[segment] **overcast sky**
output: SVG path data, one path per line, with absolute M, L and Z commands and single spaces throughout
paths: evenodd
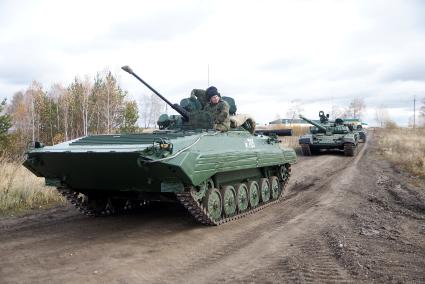
M 146 88 L 119 68 L 123 65 L 130 65 L 136 73 L 175 103 L 188 96 L 193 88 L 208 88 L 208 65 L 210 85 L 216 86 L 221 94 L 235 97 L 239 113 L 251 113 L 261 124 L 285 116 L 291 101 L 298 100 L 303 106 L 305 115 L 316 118 L 319 109 L 330 113 L 332 106 L 347 106 L 353 98 L 364 98 L 367 108 L 365 120 L 373 125 L 375 108 L 382 105 L 388 108 L 393 119 L 402 125 L 407 125 L 408 118 L 413 115 L 413 97 L 425 98 L 425 1 L 392 0 L 277 1 L 78 1 L 14 1 L 0 0 L 0 98 L 10 98 L 15 92 L 26 89 L 34 79 L 41 82 L 47 91 L 53 83 L 70 84 L 75 76 L 93 76 L 107 68 L 117 76 L 122 87 L 137 101 L 141 94 L 149 93 Z

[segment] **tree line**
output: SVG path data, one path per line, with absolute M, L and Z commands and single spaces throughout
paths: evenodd
M 347 107 L 343 107 L 332 105 L 331 112 L 329 113 L 331 121 L 337 118 L 352 118 L 361 119 L 366 106 L 365 101 L 361 98 L 354 98 Z M 286 113 L 287 118 L 292 119 L 298 119 L 298 116 L 304 111 L 303 102 L 298 99 L 291 101 Z
M 0 154 L 5 152 L 16 155 L 24 152 L 29 141 L 41 141 L 47 145 L 51 145 L 91 134 L 133 133 L 139 131 L 137 124 L 139 117 L 138 103 L 128 98 L 128 92 L 123 90 L 119 85 L 116 78 L 111 72 L 107 71 L 96 75 L 92 81 L 87 76 L 83 79 L 76 77 L 72 83 L 65 87 L 60 84 L 53 84 L 48 91 L 44 90 L 42 85 L 36 81 L 32 82 L 26 90 L 15 93 L 9 103 L 3 100 L 0 106 Z
M 161 113 L 165 111 L 165 104 L 154 94 L 143 94 L 139 102 L 140 108 L 140 116 L 137 102 L 128 98 L 128 92 L 123 90 L 119 85 L 115 76 L 109 70 L 96 75 L 91 81 L 87 76 L 83 79 L 76 77 L 72 83 L 65 87 L 60 84 L 53 84 L 48 91 L 44 90 L 42 85 L 36 81 L 32 82 L 26 90 L 15 93 L 8 104 L 5 98 L 0 104 L 0 157 L 4 152 L 16 156 L 22 155 L 30 141 L 41 141 L 46 144 L 50 145 L 88 135 L 97 134 L 132 133 L 141 131 L 138 125 L 139 118 L 144 128 L 155 127 L 157 119 Z M 362 98 L 354 98 L 347 108 L 332 106 L 331 119 L 338 117 L 345 118 L 361 118 L 366 106 Z M 385 107 L 377 107 L 375 120 L 379 125 L 385 127 L 387 123 L 393 123 Z M 298 100 L 291 102 L 286 115 L 291 118 L 296 118 L 303 110 L 302 102 Z M 418 125 L 425 126 L 425 97 L 418 113 Z

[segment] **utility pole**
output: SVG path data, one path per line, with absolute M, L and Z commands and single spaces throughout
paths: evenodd
M 415 129 L 415 125 L 416 121 L 415 122 L 416 116 L 416 97 L 414 94 L 413 106 L 414 110 L 413 123 L 413 129 Z

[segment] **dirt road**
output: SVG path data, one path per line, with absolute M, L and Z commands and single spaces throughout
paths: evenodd
M 422 183 L 396 171 L 377 156 L 375 143 L 372 136 L 356 158 L 348 158 L 336 153 L 308 158 L 302 157 L 293 168 L 293 175 L 282 202 L 242 219 L 216 227 L 205 227 L 194 222 L 180 206 L 162 206 L 132 215 L 104 218 L 94 218 L 81 216 L 70 207 L 58 208 L 24 217 L 0 220 L 0 283 L 76 283 L 176 283 L 256 282 L 260 283 L 309 282 L 425 282 L 425 191 Z

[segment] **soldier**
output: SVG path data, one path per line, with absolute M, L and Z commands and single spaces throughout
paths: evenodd
M 213 119 L 214 123 L 214 129 L 224 132 L 229 130 L 230 128 L 229 107 L 228 103 L 222 100 L 220 95 L 216 87 L 210 86 L 206 91 L 206 98 L 209 103 L 205 104 L 204 110 L 210 113 Z
M 203 109 L 208 103 L 206 96 L 206 90 L 202 89 L 193 89 L 191 92 L 191 98 L 195 99 L 201 104 L 202 108 Z

